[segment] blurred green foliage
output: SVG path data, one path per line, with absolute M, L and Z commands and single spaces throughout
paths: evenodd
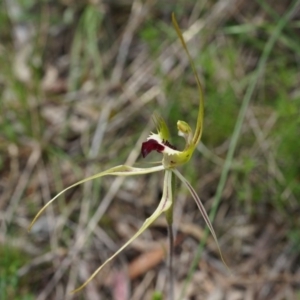
M 4 300 L 6 299 L 25 300 L 33 300 L 35 296 L 28 291 L 28 287 L 26 287 L 26 283 L 23 278 L 22 282 L 17 274 L 18 269 L 30 260 L 22 251 L 12 247 L 8 245 L 0 246 L 0 298 Z

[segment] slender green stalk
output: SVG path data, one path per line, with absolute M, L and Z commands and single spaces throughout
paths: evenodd
M 167 261 L 169 277 L 168 294 L 168 300 L 174 300 L 174 294 L 175 280 L 173 264 L 174 256 L 174 239 L 173 222 L 173 218 L 174 198 L 176 186 L 176 177 L 172 171 L 171 185 L 172 191 L 172 204 L 168 210 L 166 212 L 166 218 L 168 226 L 168 238 L 169 242 L 168 257 L 168 263 Z
M 169 287 L 168 300 L 174 300 L 174 295 L 175 279 L 173 266 L 174 248 L 174 240 L 173 225 L 168 223 L 168 235 L 169 243 L 168 262 L 169 280 Z
M 242 125 L 245 118 L 246 112 L 254 91 L 259 78 L 262 74 L 268 58 L 273 48 L 283 29 L 286 25 L 292 16 L 295 11 L 296 7 L 300 4 L 300 0 L 295 0 L 287 11 L 278 22 L 272 34 L 268 40 L 265 46 L 262 54 L 259 61 L 255 74 L 254 74 L 245 94 L 242 104 L 232 136 L 230 143 L 229 148 L 225 162 L 223 168 L 210 214 L 211 221 L 213 221 L 215 217 L 218 207 L 220 203 L 222 193 L 225 186 L 230 168 L 232 164 L 234 154 L 241 131 Z M 191 280 L 193 273 L 194 273 L 199 261 L 208 235 L 208 230 L 206 226 L 205 234 L 202 241 L 199 245 L 196 255 L 193 261 L 186 280 L 181 293 L 179 299 L 182 299 L 186 292 L 187 287 Z

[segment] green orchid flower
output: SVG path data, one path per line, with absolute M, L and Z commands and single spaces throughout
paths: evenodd
M 190 126 L 185 121 L 177 121 L 178 134 L 185 138 L 185 145 L 184 150 L 180 151 L 170 144 L 169 130 L 164 120 L 160 117 L 156 116 L 154 119 L 157 129 L 157 133 L 152 133 L 142 145 L 141 150 L 142 157 L 146 157 L 151 151 L 157 151 L 163 155 L 162 163 L 158 166 L 146 168 L 139 168 L 123 165 L 117 166 L 97 174 L 84 179 L 68 187 L 59 193 L 46 204 L 37 214 L 34 218 L 29 227 L 29 231 L 36 221 L 49 205 L 58 198 L 61 194 L 74 187 L 90 180 L 109 175 L 118 176 L 125 176 L 140 175 L 164 171 L 164 175 L 163 194 L 158 206 L 152 215 L 146 219 L 141 228 L 117 251 L 109 258 L 90 276 L 88 280 L 72 292 L 75 293 L 84 288 L 100 271 L 104 266 L 114 258 L 131 243 L 137 238 L 163 213 L 166 213 L 168 224 L 172 224 L 173 192 L 172 179 L 174 175 L 183 182 L 190 192 L 196 203 L 216 243 L 223 262 L 224 262 L 215 232 L 203 205 L 197 194 L 191 185 L 187 180 L 176 168 L 181 165 L 187 163 L 190 159 L 200 140 L 202 134 L 204 110 L 203 90 L 197 73 L 183 37 L 173 13 L 172 16 L 172 22 L 183 47 L 187 55 L 197 83 L 199 96 L 199 107 L 196 127 L 194 135 Z

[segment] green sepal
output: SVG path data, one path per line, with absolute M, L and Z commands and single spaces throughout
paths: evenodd
M 114 258 L 122 251 L 139 236 L 159 217 L 162 213 L 168 211 L 172 205 L 172 198 L 173 200 L 172 191 L 171 180 L 173 175 L 171 171 L 166 170 L 164 179 L 163 194 L 161 200 L 158 206 L 154 212 L 150 217 L 146 219 L 141 228 L 120 248 L 109 258 L 90 276 L 83 284 L 71 293 L 76 293 L 83 289 L 90 281 L 94 279 L 96 275 L 100 272 L 103 267 Z

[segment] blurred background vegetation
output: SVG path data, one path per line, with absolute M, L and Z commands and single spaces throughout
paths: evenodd
M 205 124 L 202 142 L 191 161 L 182 171 L 197 191 L 208 211 L 215 211 L 214 225 L 225 259 L 233 272 L 231 277 L 221 262 L 214 242 L 208 238 L 200 259 L 192 263 L 204 233 L 204 223 L 189 193 L 179 185 L 175 211 L 175 221 L 178 234 L 175 261 L 176 295 L 186 299 L 300 299 L 300 158 L 300 8 L 299 1 L 245 0 L 170 0 L 166 1 L 144 0 L 42 0 L 4 0 L 0 4 L 0 299 L 160 299 L 166 292 L 166 273 L 165 260 L 166 224 L 162 218 L 119 256 L 80 294 L 73 296 L 69 292 L 89 277 L 95 269 L 128 239 L 154 210 L 161 194 L 161 175 L 101 179 L 70 190 L 56 201 L 37 222 L 31 232 L 27 234 L 27 226 L 40 208 L 61 189 L 85 177 L 122 163 L 141 165 L 162 159 L 158 154 L 151 154 L 146 163 L 140 156 L 140 146 L 154 126 L 151 121 L 152 112 L 160 113 L 167 121 L 174 136 L 172 143 L 181 148 L 184 142 L 176 136 L 176 121 L 181 119 L 192 125 L 196 122 L 198 98 L 194 77 L 171 23 L 171 13 L 175 12 L 205 89 Z M 150 264 L 146 267 L 142 258 Z

